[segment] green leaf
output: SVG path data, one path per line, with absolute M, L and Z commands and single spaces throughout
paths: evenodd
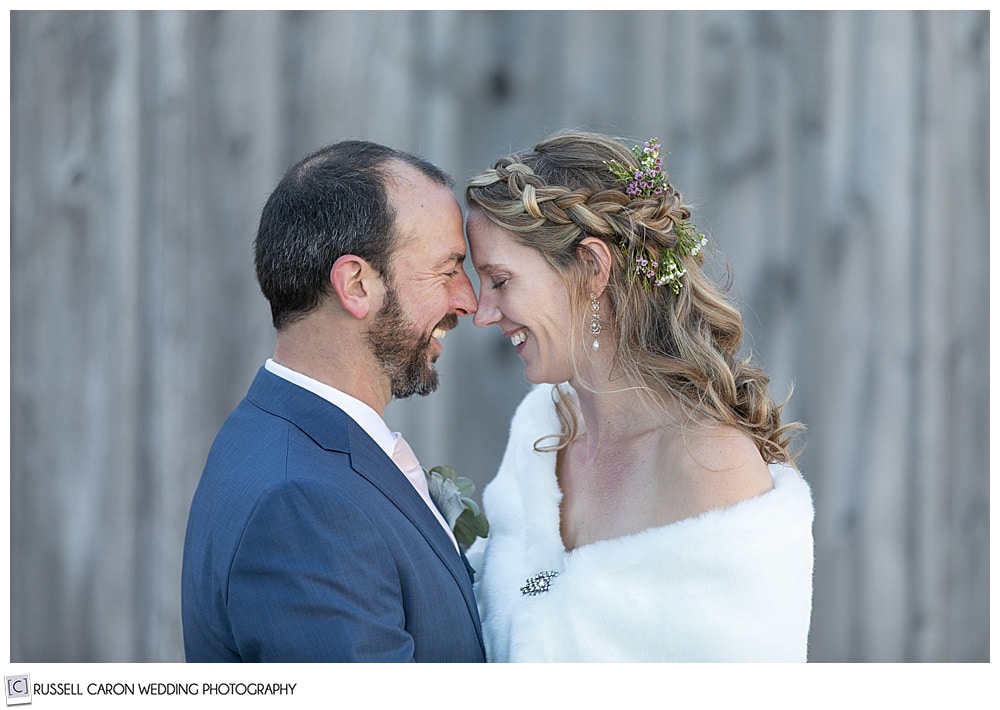
M 471 497 L 475 490 L 475 485 L 470 479 L 460 476 L 455 480 L 459 491 L 463 497 L 467 498 Z
M 473 511 L 466 509 L 459 517 L 455 524 L 454 533 L 457 541 L 466 548 L 472 545 L 477 537 L 487 537 L 489 530 L 489 526 L 485 516 L 472 514 Z
M 426 472 L 428 488 L 435 503 L 452 529 L 457 541 L 464 547 L 472 545 L 477 537 L 487 537 L 489 530 L 489 524 L 480 507 L 472 497 L 476 487 L 471 479 L 457 475 L 452 467 L 443 465 L 434 467 Z
M 468 510 L 472 512 L 473 516 L 480 516 L 480 509 L 476 501 L 471 498 L 463 497 L 462 501 L 466 508 Z

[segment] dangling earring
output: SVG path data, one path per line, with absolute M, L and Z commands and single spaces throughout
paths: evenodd
M 595 294 L 591 292 L 590 297 L 591 318 L 590 321 L 590 331 L 594 338 L 592 345 L 592 349 L 596 351 L 600 346 L 598 337 L 602 330 L 599 315 L 600 305 Z

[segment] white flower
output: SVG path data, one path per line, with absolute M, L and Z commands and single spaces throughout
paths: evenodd
M 475 490 L 475 485 L 470 479 L 457 475 L 451 466 L 437 466 L 425 472 L 430 495 L 460 544 L 468 548 L 478 537 L 486 538 L 489 531 L 489 522 L 472 496 Z
M 453 528 L 458 518 L 465 509 L 461 493 L 456 482 L 450 478 L 445 478 L 437 471 L 427 472 L 427 480 L 429 492 L 448 524 L 449 528 Z

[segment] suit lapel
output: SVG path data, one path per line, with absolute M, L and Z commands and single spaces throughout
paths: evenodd
M 360 475 L 368 480 L 393 502 L 396 506 L 415 526 L 451 573 L 460 587 L 473 617 L 478 619 L 478 613 L 472 587 L 472 570 L 463 553 L 457 552 L 454 545 L 424 501 L 394 463 L 354 421 L 348 418 L 347 422 L 352 468 Z
M 256 405 L 293 423 L 325 450 L 349 453 L 353 470 L 381 491 L 417 529 L 452 575 L 462 591 L 482 645 L 482 639 L 477 607 L 472 587 L 472 572 L 464 554 L 459 554 L 450 539 L 424 501 L 394 463 L 359 425 L 339 408 L 321 397 L 279 377 L 261 367 L 246 397 Z

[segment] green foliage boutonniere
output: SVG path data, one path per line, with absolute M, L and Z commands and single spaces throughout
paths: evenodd
M 429 492 L 446 521 L 452 529 L 457 541 L 464 547 L 469 547 L 477 537 L 487 538 L 489 530 L 488 521 L 478 505 L 471 497 L 476 487 L 470 479 L 457 475 L 451 466 L 437 466 L 425 472 L 427 479 Z

